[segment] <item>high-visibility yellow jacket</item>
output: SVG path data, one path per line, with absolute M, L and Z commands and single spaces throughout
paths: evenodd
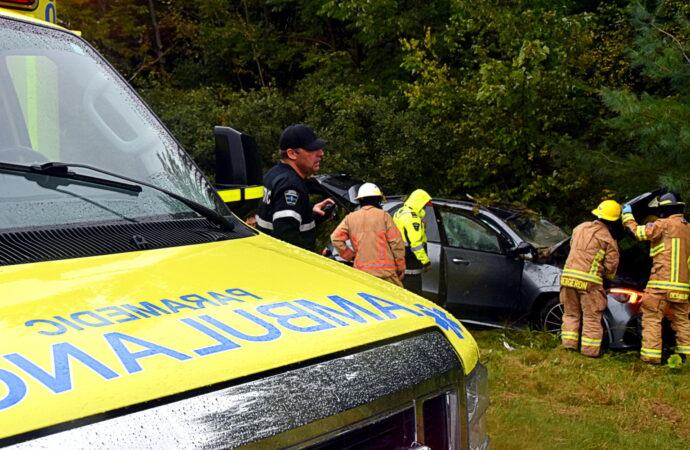
M 613 279 L 616 273 L 619 261 L 619 251 L 617 242 L 611 235 L 606 225 L 599 220 L 585 222 L 577 226 L 573 231 L 571 239 L 571 248 L 560 281 L 561 286 L 587 290 L 590 283 L 602 286 L 604 278 Z
M 388 212 L 370 205 L 368 205 L 346 216 L 331 235 L 332 244 L 343 259 L 350 261 L 354 259 L 354 268 L 364 271 L 380 278 L 384 278 L 403 273 L 405 269 L 404 250 L 404 244 L 400 233 Z M 352 249 L 345 244 L 349 240 L 352 245 Z
M 652 267 L 647 288 L 661 289 L 673 291 L 679 291 L 669 296 L 669 300 L 686 301 L 690 292 L 690 276 L 688 267 L 690 252 L 690 226 L 681 213 L 643 225 L 638 225 L 631 213 L 625 213 L 622 218 L 624 225 L 633 232 L 638 241 L 650 240 L 650 256 L 652 260 Z
M 431 199 L 430 195 L 421 189 L 416 189 L 409 197 L 401 208 L 396 211 L 393 218 L 404 239 L 406 248 L 406 259 L 407 269 L 406 273 L 421 273 L 420 268 L 430 262 L 425 246 L 427 239 L 423 218 L 425 214 L 424 208 Z

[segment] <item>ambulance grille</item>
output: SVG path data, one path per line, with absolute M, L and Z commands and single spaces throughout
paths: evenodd
M 156 249 L 213 242 L 251 236 L 255 233 L 239 223 L 236 230 L 231 232 L 219 229 L 206 219 L 195 218 L 139 223 L 109 223 L 85 226 L 24 230 L 0 233 L 0 266 L 102 255 L 149 249 Z

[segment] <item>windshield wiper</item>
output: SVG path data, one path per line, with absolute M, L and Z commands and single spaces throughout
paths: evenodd
M 49 162 L 44 164 L 22 165 L 0 162 L 0 168 L 14 171 L 23 172 L 28 180 L 36 182 L 40 185 L 46 185 L 45 180 L 36 179 L 36 175 L 45 175 L 77 182 L 93 184 L 135 193 L 137 196 L 142 190 L 143 186 L 156 190 L 184 204 L 192 210 L 228 231 L 234 231 L 234 224 L 222 215 L 214 210 L 185 197 L 152 184 L 115 173 L 90 165 L 75 163 Z M 97 172 L 127 181 L 135 184 L 128 184 L 103 178 L 79 174 L 69 170 L 71 168 L 82 168 Z

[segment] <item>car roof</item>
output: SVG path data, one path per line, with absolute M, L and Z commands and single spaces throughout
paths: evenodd
M 347 174 L 321 174 L 309 179 L 311 186 L 310 191 L 334 196 L 343 203 L 349 203 L 353 208 L 359 204 L 353 200 L 356 195 L 356 189 L 364 182 Z M 467 209 L 487 211 L 495 215 L 504 220 L 516 215 L 517 214 L 526 214 L 541 217 L 541 214 L 522 206 L 507 203 L 499 202 L 486 205 L 472 198 L 466 200 L 441 198 L 432 198 L 431 203 L 438 205 L 442 205 Z M 406 196 L 400 195 L 393 195 L 386 189 L 380 186 L 386 198 L 386 203 L 402 202 Z M 317 189 L 313 184 L 317 184 L 322 189 Z

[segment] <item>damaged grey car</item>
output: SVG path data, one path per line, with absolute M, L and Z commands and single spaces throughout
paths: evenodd
M 462 200 L 435 198 L 426 207 L 425 224 L 428 238 L 427 249 L 433 269 L 423 274 L 422 295 L 447 309 L 468 325 L 516 328 L 530 326 L 552 332 L 560 331 L 562 319 L 562 307 L 559 302 L 560 278 L 562 268 L 569 251 L 569 234 L 538 214 L 525 208 L 509 204 L 483 205 L 472 199 Z M 608 290 L 608 307 L 603 316 L 605 346 L 614 349 L 633 349 L 639 347 L 639 291 L 644 287 L 644 267 L 639 274 L 624 269 Z M 357 208 L 356 193 L 362 182 L 345 175 L 319 175 L 312 181 L 314 192 L 332 196 L 346 212 Z M 401 197 L 388 195 L 383 207 L 392 214 L 404 204 Z M 327 256 L 340 259 L 329 246 L 323 253 Z

